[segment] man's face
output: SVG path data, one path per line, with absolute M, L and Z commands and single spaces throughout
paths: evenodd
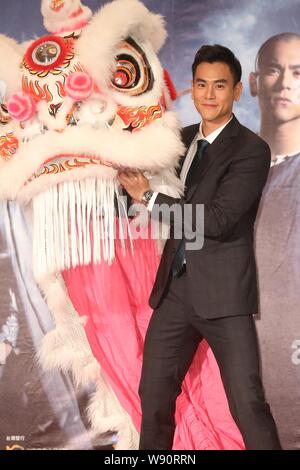
M 203 120 L 219 126 L 226 122 L 231 116 L 234 101 L 238 101 L 242 91 L 242 86 L 241 82 L 235 85 L 232 73 L 228 65 L 221 62 L 210 63 L 204 62 L 198 65 L 192 85 L 192 95 L 196 109 L 201 115 Z
M 257 89 L 255 94 L 257 94 L 262 113 L 273 116 L 279 122 L 285 122 L 300 118 L 300 39 L 295 39 L 288 41 L 281 41 L 277 42 L 265 53 L 265 57 L 262 57 L 257 78 Z

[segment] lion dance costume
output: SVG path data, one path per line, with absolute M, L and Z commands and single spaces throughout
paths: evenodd
M 42 366 L 71 372 L 78 386 L 92 382 L 97 386 L 88 411 L 93 429 L 100 433 L 109 431 L 118 432 L 117 449 L 137 449 L 141 414 L 137 390 L 141 367 L 144 335 L 151 315 L 148 299 L 159 261 L 158 243 L 149 236 L 132 237 L 134 227 L 128 217 L 117 179 L 117 170 L 127 168 L 143 171 L 149 177 L 152 189 L 165 192 L 175 197 L 181 194 L 181 185 L 174 170 L 183 151 L 176 114 L 170 109 L 171 98 L 164 71 L 156 55 L 167 37 L 162 18 L 150 12 L 138 0 L 116 0 L 106 5 L 92 17 L 91 11 L 78 0 L 42 0 L 42 11 L 45 26 L 50 34 L 23 46 L 4 36 L 0 37 L 1 66 L 0 73 L 1 108 L 0 115 L 0 195 L 2 199 L 18 199 L 30 212 L 33 234 L 33 273 L 44 294 L 57 327 L 45 336 L 40 354 Z M 174 443 L 176 449 L 243 449 L 242 440 L 230 416 L 215 361 L 206 343 L 200 346 L 183 386 L 183 390 L 177 402 L 177 428 Z

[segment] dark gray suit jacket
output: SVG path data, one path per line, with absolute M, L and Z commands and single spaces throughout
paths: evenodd
M 204 244 L 202 249 L 186 251 L 186 259 L 188 287 L 187 294 L 191 300 L 197 313 L 204 318 L 214 318 L 244 314 L 248 315 L 258 313 L 258 299 L 256 271 L 253 243 L 253 228 L 263 188 L 266 182 L 270 166 L 270 150 L 266 142 L 241 124 L 234 117 L 208 148 L 197 171 L 196 181 L 187 191 L 183 199 L 174 199 L 159 192 L 153 213 L 156 218 L 162 203 L 171 206 L 175 203 L 191 205 L 193 212 L 190 229 L 195 230 L 196 212 L 196 204 L 204 204 Z M 167 292 L 172 263 L 180 242 L 172 237 L 167 241 L 150 298 L 150 306 L 157 309 Z M 183 128 L 182 139 L 188 149 L 199 128 L 199 124 Z

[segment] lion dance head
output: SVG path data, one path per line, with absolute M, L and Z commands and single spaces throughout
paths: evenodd
M 179 192 L 179 184 L 174 175 L 174 168 L 183 149 L 180 141 L 176 116 L 170 108 L 170 98 L 163 69 L 157 55 L 167 36 L 162 17 L 150 12 L 138 0 L 116 0 L 106 5 L 92 17 L 91 11 L 78 0 L 45 0 L 41 2 L 45 26 L 50 33 L 30 43 L 25 49 L 2 35 L 0 42 L 2 61 L 0 76 L 1 83 L 0 198 L 16 199 L 32 204 L 34 216 L 34 253 L 34 268 L 38 279 L 48 272 L 58 272 L 69 267 L 103 260 L 111 262 L 114 256 L 114 200 L 120 201 L 120 193 L 116 177 L 118 170 L 128 168 L 147 172 L 155 189 L 160 184 L 174 192 Z M 100 249 L 100 238 L 107 240 Z

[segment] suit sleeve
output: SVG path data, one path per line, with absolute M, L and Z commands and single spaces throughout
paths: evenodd
M 244 148 L 242 154 L 233 160 L 221 181 L 213 199 L 210 204 L 204 204 L 204 236 L 210 238 L 221 238 L 227 235 L 248 211 L 251 207 L 260 197 L 268 176 L 271 158 L 269 146 L 263 142 L 259 142 L 254 146 L 253 145 Z M 159 193 L 155 202 L 154 218 L 156 213 L 162 213 L 162 204 L 171 207 L 178 203 L 183 207 L 185 203 L 185 199 L 175 199 L 160 193 Z M 194 202 L 188 201 L 192 206 L 191 226 L 188 230 L 196 231 L 196 216 L 197 206 L 201 201 Z M 178 223 L 182 224 L 182 220 L 178 222 L 172 214 L 170 222 L 173 226 Z M 163 215 L 160 219 L 164 220 Z

